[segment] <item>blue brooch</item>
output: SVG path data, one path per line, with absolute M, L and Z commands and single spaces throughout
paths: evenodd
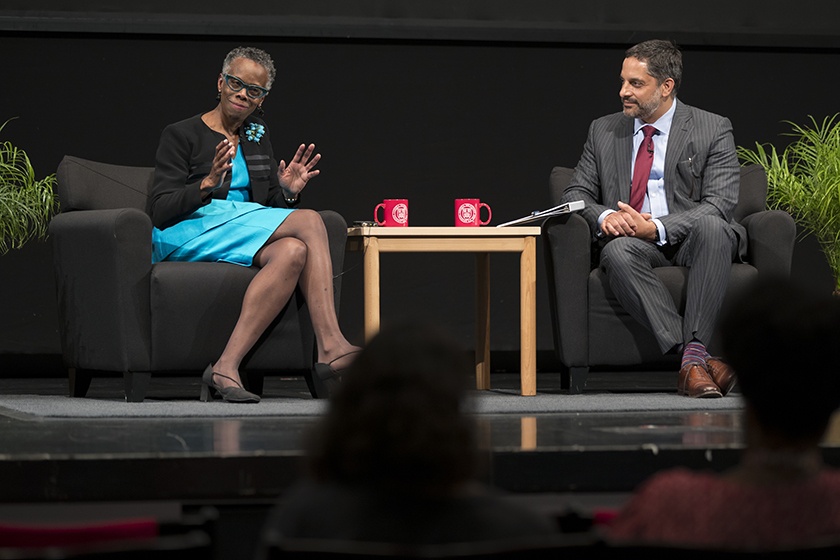
M 253 142 L 259 143 L 261 139 L 265 132 L 265 127 L 260 124 L 251 122 L 245 131 L 245 135 L 247 140 Z

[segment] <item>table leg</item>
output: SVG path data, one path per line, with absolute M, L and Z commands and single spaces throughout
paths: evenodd
M 475 349 L 476 371 L 476 388 L 480 390 L 490 389 L 490 331 L 489 327 L 490 317 L 489 262 L 489 253 L 476 253 L 476 336 Z
M 524 239 L 524 248 L 521 254 L 520 261 L 521 320 L 520 331 L 521 341 L 520 345 L 521 357 L 521 395 L 526 396 L 536 395 L 536 238 L 531 236 Z
M 380 260 L 378 240 L 376 237 L 370 237 L 364 252 L 363 264 L 364 268 L 364 322 L 365 339 L 368 343 L 377 333 L 380 327 Z

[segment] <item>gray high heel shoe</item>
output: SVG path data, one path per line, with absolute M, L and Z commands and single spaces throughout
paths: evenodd
M 257 403 L 261 400 L 259 396 L 246 390 L 237 382 L 232 378 L 223 374 L 213 371 L 211 363 L 205 370 L 202 376 L 202 382 L 200 398 L 201 402 L 207 402 L 212 397 L 217 395 L 221 397 L 224 401 L 234 403 Z M 226 378 L 237 383 L 238 387 L 224 387 L 214 384 L 213 379 L 214 375 Z
M 342 368 L 336 369 L 332 367 L 332 364 L 346 356 L 359 353 L 362 349 L 358 349 L 346 353 L 334 359 L 328 363 L 319 362 L 314 364 L 311 373 L 314 391 L 314 397 L 320 399 L 325 399 L 330 397 L 331 393 L 337 389 L 340 384 L 344 372 L 349 368 L 349 364 Z

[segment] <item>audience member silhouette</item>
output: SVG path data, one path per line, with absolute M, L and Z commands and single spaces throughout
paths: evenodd
M 610 540 L 651 542 L 661 544 L 723 549 L 766 549 L 799 547 L 840 538 L 840 470 L 824 466 L 820 446 L 833 414 L 840 405 L 840 381 L 834 356 L 840 336 L 840 299 L 830 295 L 820 296 L 787 282 L 776 281 L 758 283 L 748 296 L 732 308 L 721 323 L 724 354 L 734 368 L 745 403 L 743 422 L 745 447 L 738 465 L 721 474 L 675 469 L 661 472 L 642 485 L 626 506 L 605 529 Z
M 524 538 L 555 534 L 556 522 L 507 498 L 477 481 L 477 448 L 474 432 L 474 419 L 462 412 L 472 366 L 467 353 L 436 329 L 424 326 L 403 325 L 384 330 L 360 353 L 333 396 L 327 412 L 308 443 L 307 478 L 285 496 L 269 516 L 265 531 L 285 537 L 415 545 L 430 545 Z

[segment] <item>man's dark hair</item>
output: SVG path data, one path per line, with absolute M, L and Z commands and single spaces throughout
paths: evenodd
M 661 40 L 650 40 L 634 45 L 625 52 L 625 58 L 633 57 L 647 64 L 648 72 L 660 85 L 668 78 L 672 78 L 674 82 L 673 95 L 677 93 L 681 84 L 682 70 L 682 55 L 680 50 L 673 41 Z

